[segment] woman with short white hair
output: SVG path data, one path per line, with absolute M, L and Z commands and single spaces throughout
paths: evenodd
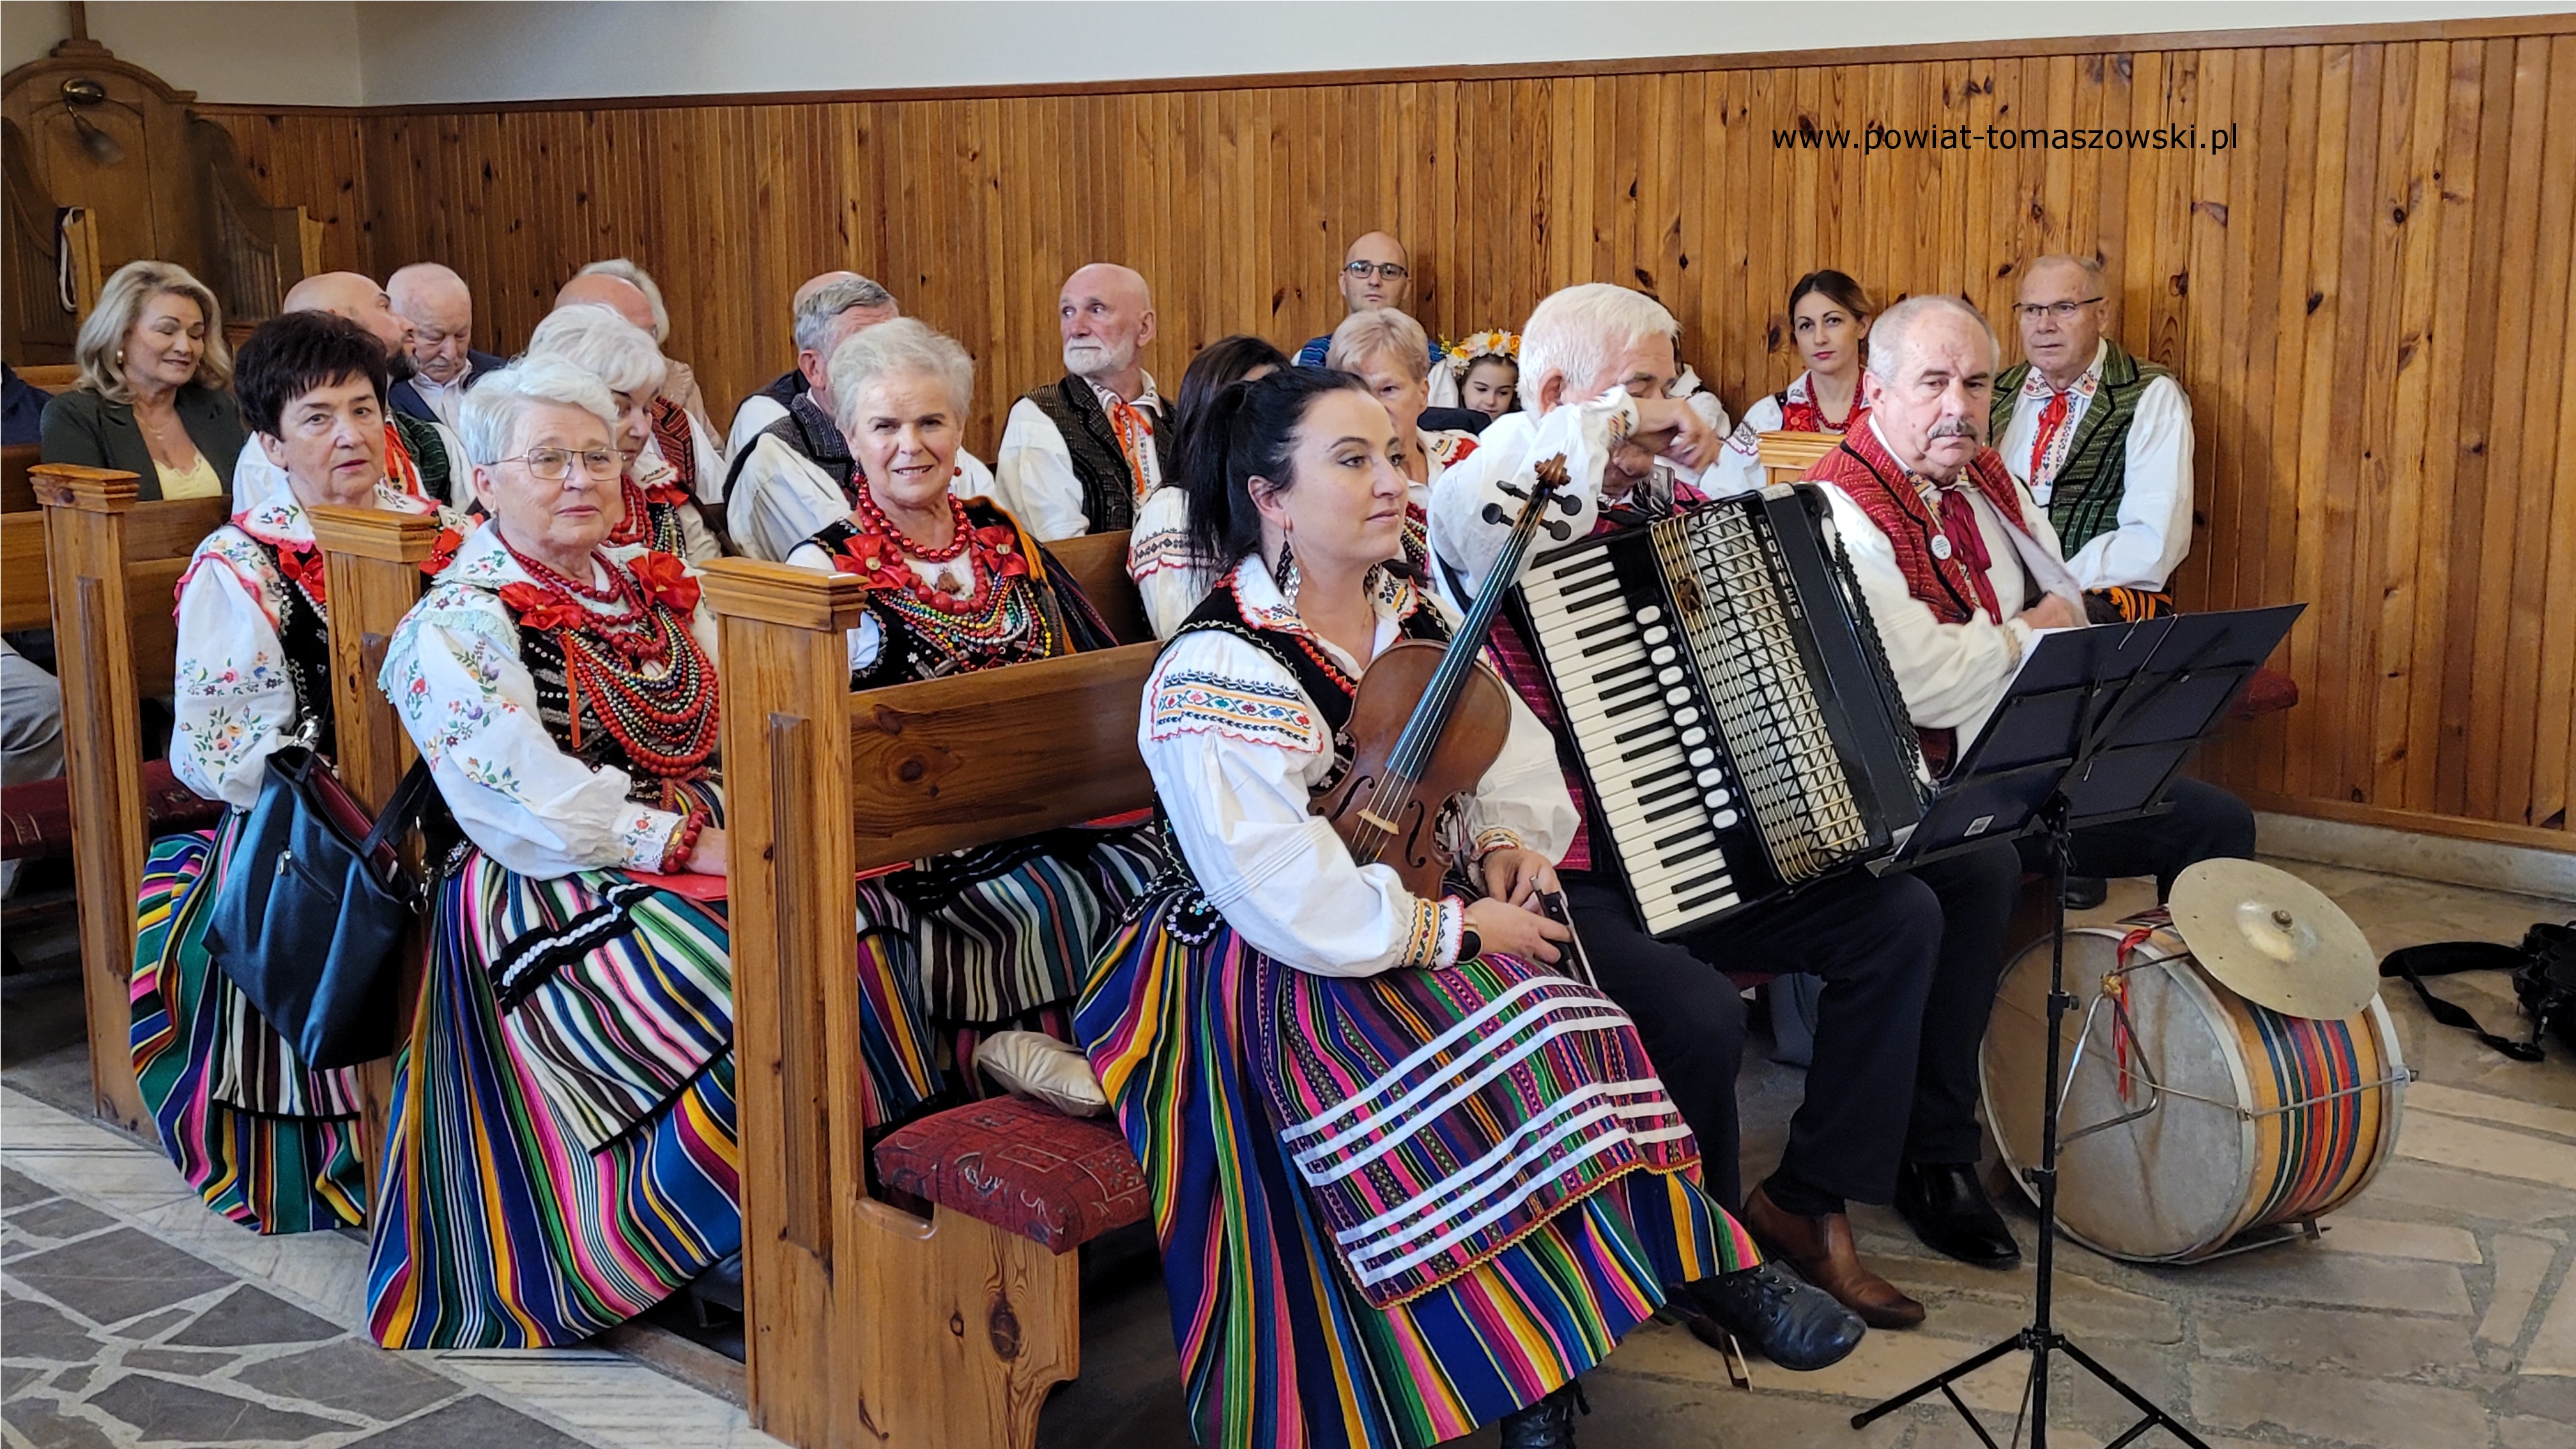
M 861 331 L 836 348 L 829 365 L 834 411 L 858 469 L 855 507 L 791 550 L 786 563 L 819 572 L 855 574 L 868 588 L 865 610 L 849 637 L 850 687 L 874 688 L 1045 659 L 1116 644 L 1078 585 L 1014 517 L 987 498 L 961 499 L 949 491 L 972 393 L 972 361 L 961 346 L 915 319 L 898 319 Z M 966 1069 L 968 1036 L 1031 1026 L 1060 1036 L 1096 949 L 1160 871 L 1161 853 L 1141 830 L 1072 828 L 937 858 L 859 887 L 863 1042 L 877 1124 L 899 1121 L 958 1089 L 948 1073 Z
M 614 443 L 626 462 L 616 501 L 619 515 L 606 541 L 617 546 L 642 545 L 698 563 L 720 555 L 720 544 L 703 520 L 691 487 L 663 453 L 653 431 L 652 403 L 667 374 L 668 363 L 651 336 L 605 306 L 578 303 L 556 309 L 531 334 L 527 358 L 556 357 L 593 375 L 612 392 L 617 410 Z
M 1381 308 L 1353 313 L 1336 328 L 1327 349 L 1326 367 L 1357 376 L 1388 411 L 1403 455 L 1398 466 L 1407 481 L 1407 517 L 1403 533 L 1407 561 L 1428 581 L 1427 508 L 1431 486 L 1446 469 L 1475 452 L 1476 435 L 1463 430 L 1423 430 L 1418 422 L 1429 400 L 1430 371 L 1427 335 L 1418 322 L 1398 310 Z
M 690 565 L 670 552 L 611 541 L 627 461 L 616 441 L 623 409 L 597 375 L 557 356 L 532 356 L 486 377 L 464 398 L 461 431 L 477 498 L 490 516 L 463 541 L 445 574 L 396 629 L 380 678 L 466 838 L 443 860 L 432 923 L 430 977 L 394 1099 L 383 1198 L 371 1215 L 370 1323 L 380 1344 L 404 1348 L 559 1346 L 579 1341 L 644 1311 L 738 1248 L 729 931 L 718 905 L 728 857 L 717 758 L 719 702 L 715 631 Z

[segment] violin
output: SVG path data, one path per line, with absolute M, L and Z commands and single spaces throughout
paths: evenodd
M 1392 864 L 1406 890 L 1426 900 L 1439 898 L 1456 856 L 1441 837 L 1441 824 L 1456 796 L 1473 790 L 1498 757 L 1511 725 L 1509 688 L 1478 658 L 1503 601 L 1541 530 L 1560 543 L 1570 537 L 1570 524 L 1546 516 L 1551 504 L 1570 516 L 1580 505 L 1559 493 L 1569 479 L 1562 454 L 1539 463 L 1527 491 L 1505 482 L 1503 491 L 1524 501 L 1481 593 L 1446 646 L 1412 638 L 1396 641 L 1368 666 L 1357 685 L 1348 725 L 1354 754 L 1347 774 L 1309 803 L 1313 813 L 1327 819 L 1359 865 Z M 1484 513 L 1489 522 L 1503 521 L 1503 506 L 1489 502 Z

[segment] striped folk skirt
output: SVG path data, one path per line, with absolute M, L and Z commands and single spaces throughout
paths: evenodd
M 957 1070 L 983 1034 L 1015 1027 L 1066 1035 L 1072 1003 L 1100 948 L 1164 869 L 1158 833 L 1139 828 L 1075 827 L 934 858 L 860 884 L 857 897 L 863 1057 L 873 1089 L 868 1129 L 888 1126 L 955 1099 L 980 1095 L 974 1074 Z
M 385 1174 L 371 1228 L 369 1327 L 386 1348 L 547 1347 L 576 1343 L 643 1312 L 741 1246 L 728 927 L 720 909 L 648 887 L 620 871 L 590 871 L 548 881 L 521 876 L 471 848 L 441 885 L 432 925 L 430 981 L 397 1074 Z
M 210 1208 L 260 1233 L 291 1233 L 359 1224 L 367 1195 L 358 1151 L 359 1093 L 356 1068 L 315 1071 L 304 1066 L 208 953 L 204 937 L 246 816 L 234 809 L 212 830 L 157 840 L 149 851 L 139 895 L 137 949 L 130 985 L 130 1044 L 141 1097 L 172 1160 Z
M 1184 884 L 1159 891 L 1106 949 L 1082 999 L 1075 1029 L 1149 1178 L 1191 1425 L 1202 1444 L 1429 1446 L 1528 1405 L 1597 1363 L 1679 1285 L 1760 1261 L 1741 1228 L 1700 1191 L 1692 1139 L 1665 1131 L 1677 1114 L 1650 1075 L 1617 1079 L 1635 1045 L 1634 1029 L 1589 990 L 1501 958 L 1465 970 L 1392 972 L 1366 980 L 1302 976 L 1250 948 Z M 1479 1138 L 1496 1146 L 1441 1165 L 1479 1178 L 1423 1207 L 1429 1164 Z M 1599 1105 L 1634 1087 L 1636 1098 L 1585 1124 L 1555 1117 L 1551 1105 L 1583 1097 Z M 1570 1035 L 1591 1035 L 1590 1045 L 1550 1055 Z M 1596 1014 L 1618 1024 L 1568 1025 Z

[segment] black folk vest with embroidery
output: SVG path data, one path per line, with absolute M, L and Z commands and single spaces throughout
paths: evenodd
M 1054 421 L 1066 444 L 1074 472 L 1083 489 L 1083 509 L 1091 532 L 1110 532 L 1132 527 L 1138 488 L 1107 414 L 1088 381 L 1068 375 L 1054 384 L 1035 389 L 1023 396 Z M 1171 477 L 1173 467 L 1171 425 L 1157 417 L 1149 441 L 1164 477 Z

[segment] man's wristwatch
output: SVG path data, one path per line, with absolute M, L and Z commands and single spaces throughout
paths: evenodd
M 1463 925 L 1459 942 L 1457 960 L 1462 963 L 1478 959 L 1482 952 L 1481 937 L 1476 927 Z

